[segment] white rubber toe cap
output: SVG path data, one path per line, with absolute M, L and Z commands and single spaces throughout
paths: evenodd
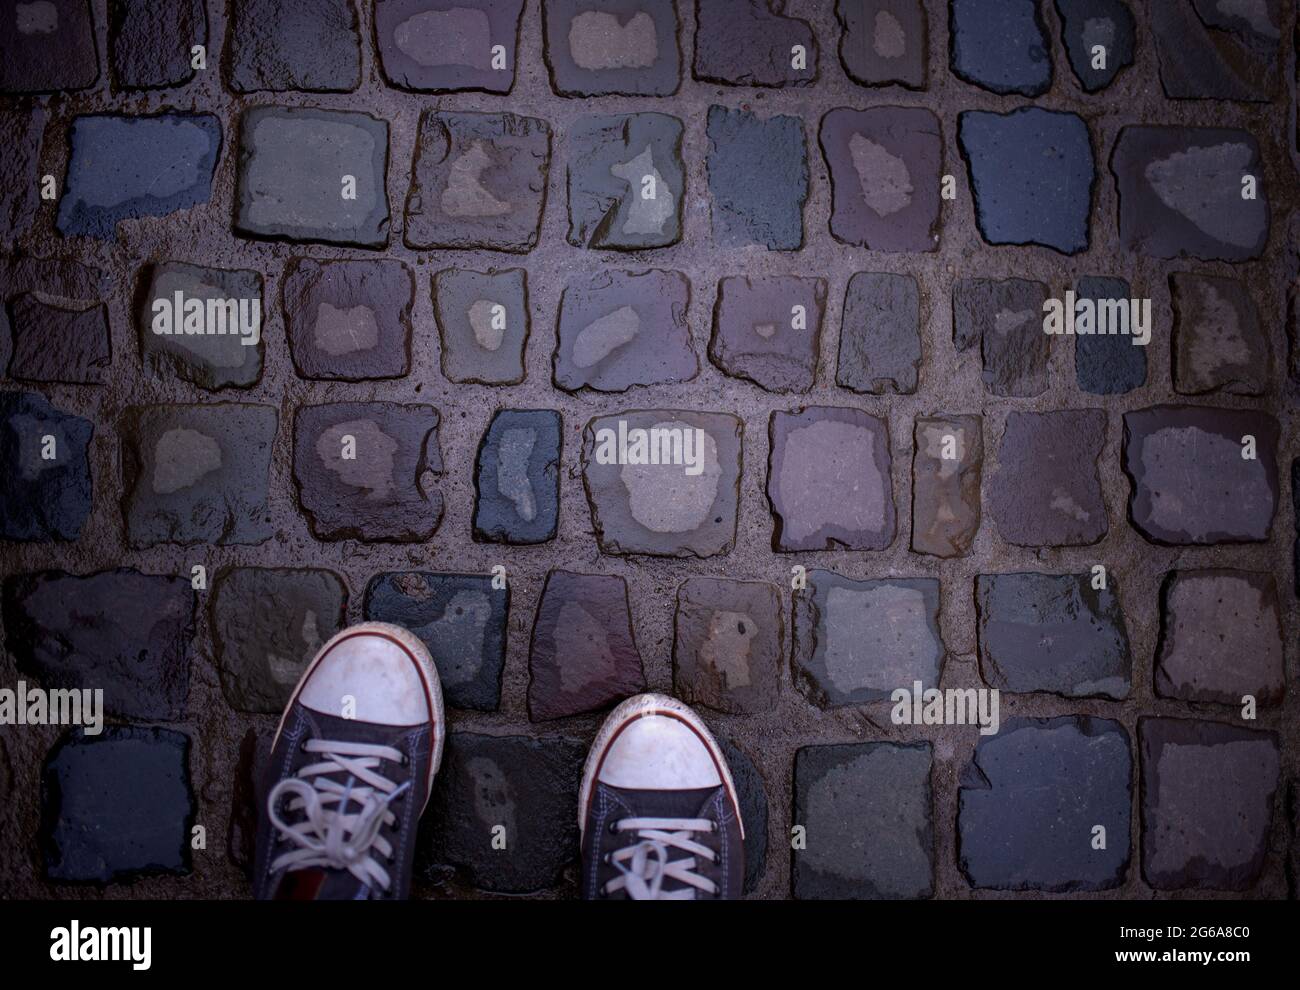
M 675 703 L 670 710 L 662 703 L 670 699 L 656 699 L 645 704 L 644 713 L 629 712 L 627 718 L 615 723 L 617 728 L 606 747 L 598 775 L 599 780 L 609 786 L 637 790 L 683 790 L 718 787 L 722 782 L 722 775 L 705 730 L 691 712 L 688 718 L 675 709 L 682 707 Z
M 414 726 L 430 721 L 436 714 L 426 664 L 427 650 L 407 632 L 367 623 L 343 631 L 325 646 L 305 675 L 301 684 L 298 701 L 309 709 L 336 717 L 351 717 L 362 722 L 394 726 Z

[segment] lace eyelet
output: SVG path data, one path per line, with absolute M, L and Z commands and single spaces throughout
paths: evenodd
M 618 834 L 618 823 L 615 821 L 611 821 L 608 827 L 608 831 L 612 834 Z
M 608 865 L 612 865 L 612 853 L 605 853 L 601 858 L 603 864 Z

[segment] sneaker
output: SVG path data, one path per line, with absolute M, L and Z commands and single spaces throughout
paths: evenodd
M 583 895 L 588 898 L 649 899 L 679 899 L 740 898 L 744 870 L 743 827 L 736 791 L 725 758 L 711 733 L 692 709 L 671 697 L 644 693 L 624 701 L 606 719 L 586 760 L 579 798 L 579 822 L 582 833 Z
M 405 629 L 369 621 L 341 631 L 326 643 L 303 673 L 284 712 L 272 744 L 267 797 L 259 825 L 254 883 L 258 899 L 400 899 L 408 897 L 417 825 L 441 759 L 446 729 L 439 675 L 425 646 Z

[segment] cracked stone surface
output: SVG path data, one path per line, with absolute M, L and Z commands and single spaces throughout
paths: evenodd
M 94 429 L 92 422 L 55 408 L 38 393 L 0 391 L 0 454 L 6 467 L 0 478 L 0 539 L 21 541 L 77 540 L 91 511 L 93 487 L 88 449 Z
M 858 272 L 850 277 L 846 289 L 837 363 L 836 384 L 860 393 L 887 394 L 910 394 L 916 392 L 922 360 L 918 285 L 910 275 Z
M 1136 36 L 1136 26 L 1130 4 L 1121 0 L 1055 0 L 1056 11 L 1061 21 L 1061 35 L 1071 69 L 1084 92 L 1093 93 L 1108 87 L 1121 70 L 1133 64 Z
M 679 410 L 639 410 L 592 419 L 583 433 L 582 468 L 595 536 L 603 552 L 615 554 L 645 554 L 672 557 L 706 557 L 730 552 L 735 542 L 740 493 L 742 422 L 730 414 Z
M 524 5 L 522 0 L 490 0 L 462 5 L 434 0 L 381 0 L 375 5 L 374 16 L 378 60 L 386 80 L 394 86 L 415 91 L 436 92 L 479 90 L 490 93 L 509 93 L 514 86 L 520 22 Z
M 1278 0 L 1258 0 L 1248 3 L 1207 0 L 1193 0 L 1183 3 L 1153 5 L 1150 21 L 1165 95 L 1177 99 L 1208 99 L 1265 102 L 1273 98 L 1281 80 L 1277 45 L 1282 38 L 1283 4 Z
M 997 735 L 982 737 L 960 780 L 958 826 L 961 870 L 973 887 L 1006 890 L 1039 890 L 1057 893 L 1111 889 L 1122 885 L 1131 859 L 1132 745 L 1121 722 L 1084 716 L 1017 718 L 1004 723 Z M 1099 850 L 1093 845 L 1097 827 L 1104 828 L 1105 846 Z
M 939 630 L 939 582 L 933 578 L 853 580 L 825 570 L 808 571 L 806 590 L 795 591 L 793 674 L 797 687 L 820 708 L 835 708 L 888 699 L 899 688 L 911 691 L 915 682 L 921 682 L 923 689 L 937 686 L 946 651 Z
M 946 558 L 966 556 L 979 530 L 981 518 L 980 494 L 984 455 L 982 417 L 973 415 L 917 417 L 914 430 L 912 526 L 911 547 L 913 551 Z
M 927 20 L 923 4 L 918 0 L 836 0 L 836 15 L 842 30 L 839 52 L 844 69 L 855 82 L 866 86 L 901 85 L 911 89 L 925 89 L 927 85 L 928 49 Z
M 675 244 L 681 238 L 685 169 L 681 155 L 683 124 L 679 118 L 661 113 L 638 113 L 624 115 L 583 117 L 574 123 L 567 134 L 568 243 L 581 247 L 628 250 L 663 247 Z
M 817 79 L 818 49 L 816 39 L 808 22 L 785 14 L 786 0 L 697 0 L 694 75 L 697 80 L 736 86 L 773 87 L 808 86 Z M 805 54 L 803 67 L 795 67 L 793 50 L 798 45 Z
M 388 122 L 360 112 L 268 106 L 260 106 L 247 110 L 242 116 L 237 179 L 235 229 L 241 234 L 268 239 L 384 247 L 388 240 L 389 210 L 386 182 L 388 151 Z
M 299 503 L 317 540 L 363 539 L 406 543 L 423 542 L 435 532 L 443 514 L 443 498 L 436 481 L 443 469 L 438 440 L 439 412 L 429 405 L 381 402 L 353 402 L 299 407 L 293 425 L 293 477 Z
M 179 379 L 210 391 L 226 388 L 248 388 L 260 381 L 265 347 L 262 336 L 264 306 L 261 275 L 253 271 L 216 269 L 174 262 L 153 265 L 140 277 L 142 290 L 136 321 L 143 365 L 153 375 L 161 379 Z M 192 313 L 189 300 L 197 300 L 203 309 Z
M 197 601 L 187 578 L 144 574 L 127 567 L 82 576 L 57 570 L 7 577 L 2 588 L 7 647 L 21 672 L 37 678 L 46 689 L 102 690 L 105 715 L 152 720 L 178 721 L 186 712 Z
M 958 119 L 958 142 L 967 164 L 975 202 L 975 215 L 982 236 L 989 244 L 1041 245 L 1071 256 L 1089 247 L 1091 198 L 1096 172 L 1088 127 L 1082 118 L 1074 114 L 1027 107 L 1004 114 L 974 110 L 961 113 Z
M 1270 347 L 1254 301 L 1243 283 L 1237 279 L 1175 271 L 1170 277 L 1172 307 L 1174 312 L 1173 376 L 1176 392 L 1192 395 L 1221 391 L 1235 394 L 1261 395 L 1271 377 Z
M 474 536 L 476 540 L 521 545 L 543 543 L 555 538 L 559 514 L 562 425 L 561 414 L 550 410 L 508 410 L 496 411 L 480 445 L 475 466 L 476 497 L 474 515 Z
M 346 260 L 321 262 L 306 257 L 292 260 L 282 287 L 285 328 L 295 368 L 303 378 L 353 381 L 403 377 L 409 372 L 415 281 L 410 269 L 400 262 L 385 260 Z
M 200 0 L 113 0 L 109 5 L 109 45 L 110 61 L 116 85 L 125 89 L 170 88 L 188 83 L 194 76 L 191 49 L 194 45 L 208 45 L 207 18 L 204 3 Z
M 99 736 L 89 736 L 80 729 L 68 731 L 48 754 L 41 775 L 42 822 L 41 843 L 47 878 L 60 883 L 92 882 L 102 884 L 153 874 L 185 875 L 191 871 L 190 830 L 197 813 L 197 799 L 190 782 L 190 738 L 182 733 L 160 728 L 109 726 Z
M 1095 544 L 1108 533 L 1108 519 L 1098 467 L 1106 435 L 1106 414 L 1100 409 L 1038 412 L 1009 412 L 989 486 L 989 509 L 1003 539 L 1021 546 L 1075 546 Z
M 464 871 L 477 888 L 504 893 L 526 893 L 555 885 L 563 871 L 577 860 L 579 847 L 578 792 L 588 745 L 582 740 L 560 736 L 501 736 L 455 731 L 448 736 L 443 766 L 437 777 L 422 827 L 417 862 L 428 872 L 449 869 Z M 493 843 L 497 836 L 504 837 L 506 852 Z
M 858 409 L 835 407 L 807 407 L 793 412 L 773 411 L 770 422 L 770 455 L 767 492 L 775 522 L 772 544 L 775 551 L 847 549 L 879 550 L 892 544 L 896 529 L 888 432 L 885 422 Z
M 270 465 L 278 418 L 274 407 L 254 404 L 211 403 L 199 405 L 161 405 L 132 407 L 124 414 L 120 433 L 125 493 L 124 510 L 128 543 L 137 548 L 163 543 L 232 545 L 261 543 L 274 534 L 268 507 Z
M 551 126 L 541 119 L 506 113 L 455 113 L 428 111 L 421 115 L 409 195 L 406 200 L 405 243 L 412 248 L 483 248 L 514 253 L 526 253 L 537 244 L 551 151 Z
M 975 577 L 980 669 L 986 683 L 995 688 L 1013 693 L 1048 692 L 1072 698 L 1092 697 L 1127 698 L 1131 688 L 1132 653 L 1124 616 L 1120 607 L 1115 574 L 1105 575 L 1106 587 L 1098 589 L 1091 574 L 1014 573 L 1010 574 L 981 574 Z
M 707 120 L 709 146 L 707 165 L 714 242 L 726 248 L 760 243 L 770 250 L 798 250 L 804 243 L 803 212 L 809 189 L 807 146 L 802 119 L 785 114 L 764 118 L 747 111 L 710 105 Z
M 1259 257 L 1266 244 L 1269 227 L 1269 200 L 1257 139 L 1246 131 L 1226 127 L 1124 126 L 1114 146 L 1110 164 L 1118 187 L 1118 219 L 1121 242 L 1126 249 L 1152 258 L 1195 258 L 1239 262 Z M 1257 180 L 1256 199 L 1243 198 L 1243 179 L 1248 176 Z
M 974 278 L 957 280 L 953 287 L 953 338 L 958 351 L 965 351 L 978 342 L 983 366 L 982 379 L 991 395 L 1025 397 L 1039 395 L 1047 389 L 1050 338 L 1043 330 L 1043 305 L 1049 294 L 1047 286 L 1040 282 L 1016 278 L 1001 280 Z
M 678 18 L 674 5 L 638 0 L 545 0 L 543 22 L 545 30 L 544 53 L 553 88 L 563 96 L 583 97 L 616 94 L 635 96 L 669 96 L 678 91 L 681 73 Z
M 770 392 L 807 392 L 814 384 L 827 287 L 826 280 L 793 276 L 725 277 L 720 280 L 709 352 L 710 360 L 726 374 L 751 381 Z
M 847 244 L 888 252 L 928 252 L 937 249 L 942 141 L 938 119 L 928 110 L 920 108 L 878 107 L 867 110 L 835 108 L 822 117 L 820 141 L 833 187 L 833 208 L 829 225 L 834 238 Z
M 442 374 L 455 383 L 517 384 L 525 380 L 524 357 L 530 325 L 527 301 L 527 276 L 524 269 L 514 268 L 485 272 L 449 269 L 436 273 L 433 282 L 434 308 L 439 332 Z
M 1265 412 L 1198 406 L 1167 405 L 1124 413 L 1123 466 L 1132 486 L 1128 514 L 1133 525 L 1151 542 L 1174 545 L 1248 542 L 1267 540 L 1279 498 L 1279 482 L 1276 456 L 1279 422 Z M 1255 437 L 1255 458 L 1245 458 L 1244 437 Z
M 806 848 L 792 853 L 792 886 L 795 899 L 924 899 L 934 893 L 934 843 L 930 775 L 933 749 L 929 743 L 904 744 L 876 743 L 806 746 L 796 751 L 794 763 L 794 822 L 806 828 Z
M 1251 695 L 1261 705 L 1279 704 L 1285 689 L 1283 636 L 1276 583 L 1270 573 L 1217 568 L 1170 571 L 1161 588 L 1161 635 L 1156 657 L 1155 690 L 1160 696 L 1241 707 L 1245 695 Z
M 1091 394 L 1110 395 L 1127 393 L 1146 384 L 1148 374 L 1147 347 L 1136 344 L 1133 335 L 1109 333 L 1077 334 L 1074 339 L 1076 379 L 1080 389 Z M 1109 312 L 1113 301 L 1122 301 L 1126 306 L 1133 295 L 1129 283 L 1121 278 L 1085 276 L 1079 279 L 1075 291 L 1078 300 L 1091 300 L 1100 312 Z
M 622 577 L 552 570 L 547 576 L 533 626 L 529 658 L 528 709 L 532 721 L 544 721 L 607 708 L 623 699 L 644 690 L 646 683 L 640 655 L 633 637 L 626 583 Z
M 609 271 L 569 282 L 563 290 L 558 321 L 557 343 L 552 360 L 554 383 L 563 390 L 574 391 L 585 388 L 599 392 L 622 392 L 634 386 L 686 382 L 698 375 L 699 363 L 685 317 L 691 292 L 689 280 L 679 272 L 651 270 L 638 272 Z
M 1031 97 L 1043 95 L 1052 83 L 1051 45 L 1038 3 L 1033 0 L 953 0 L 949 5 L 950 62 L 953 73 L 965 81 L 998 94 Z
M 361 33 L 356 8 L 350 0 L 231 0 L 226 69 L 230 87 L 239 92 L 303 90 L 317 92 L 354 91 L 361 82 Z
M 1274 798 L 1280 780 L 1277 734 L 1218 722 L 1186 719 L 1146 717 L 1139 719 L 1142 785 L 1142 871 L 1147 882 L 1156 890 L 1248 890 L 1263 869 L 1273 820 Z
M 83 236 L 104 240 L 115 239 L 118 221 L 167 216 L 208 202 L 222 139 L 222 127 L 216 115 L 167 113 L 146 116 L 87 115 L 74 118 L 70 127 L 71 154 L 58 207 L 58 230 L 66 237 Z
M 427 646 L 438 671 L 448 707 L 496 712 L 500 703 L 502 671 L 504 667 L 510 594 L 508 587 L 498 590 L 492 587 L 492 577 L 483 575 L 408 572 L 381 574 L 372 579 L 365 593 L 365 618 L 390 623 L 409 629 Z
M 44 2 L 7 4 L 0 18 L 0 93 L 42 93 L 60 90 L 81 90 L 93 86 L 99 79 L 98 58 L 94 19 L 89 0 L 42 0 Z
M 756 714 L 768 710 L 776 702 L 783 666 L 784 618 L 785 607 L 779 589 L 768 583 L 697 577 L 684 581 L 677 591 L 673 649 L 673 683 L 676 696 L 689 704 L 705 706 L 729 714 Z M 755 826 L 746 818 L 746 832 L 752 832 Z
M 277 568 L 241 567 L 223 571 L 215 580 L 209 608 L 216 654 L 215 658 L 224 694 L 231 707 L 241 711 L 277 714 L 283 711 L 303 671 L 321 647 L 346 624 L 347 590 L 341 578 L 333 571 L 311 568 Z

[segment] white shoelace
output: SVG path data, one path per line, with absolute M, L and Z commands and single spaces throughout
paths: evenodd
M 716 895 L 719 888 L 714 882 L 694 872 L 698 859 L 716 863 L 714 851 L 691 838 L 693 833 L 714 831 L 714 823 L 707 819 L 641 818 L 627 818 L 614 822 L 614 832 L 635 831 L 641 841 L 608 854 L 608 861 L 617 868 L 620 874 L 605 885 L 604 892 L 612 894 L 624 889 L 631 899 L 661 900 L 672 899 L 693 899 L 697 890 Z M 668 878 L 685 885 L 680 889 L 664 892 L 663 883 Z M 670 861 L 668 857 L 672 848 L 687 853 L 689 857 Z
M 404 754 L 393 747 L 355 742 L 308 740 L 303 747 L 306 752 L 322 755 L 322 760 L 303 766 L 295 777 L 278 782 L 268 795 L 268 808 L 272 823 L 282 839 L 298 847 L 275 858 L 270 869 L 293 871 L 317 866 L 349 871 L 362 882 L 386 891 L 392 886 L 389 874 L 373 854 L 387 859 L 393 855 L 392 845 L 378 831 L 397 820 L 388 805 L 411 786 L 409 780 L 399 786 L 375 770 L 384 762 L 403 762 Z M 291 795 L 286 810 L 306 814 L 302 821 L 292 825 L 281 818 L 277 807 L 284 796 Z M 330 778 L 334 775 L 347 775 L 344 784 Z M 349 811 L 353 802 L 360 806 L 360 811 Z

